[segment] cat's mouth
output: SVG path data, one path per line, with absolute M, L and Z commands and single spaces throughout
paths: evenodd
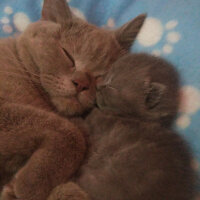
M 52 97 L 52 102 L 58 111 L 59 112 L 64 115 L 67 116 L 74 116 L 81 115 L 93 107 L 95 103 L 95 96 L 92 95 L 87 92 L 84 92 L 80 93 L 70 97 L 66 97 L 60 96 Z

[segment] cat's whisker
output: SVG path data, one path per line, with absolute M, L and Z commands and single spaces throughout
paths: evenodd
M 53 82 L 55 84 L 60 84 L 60 77 L 55 76 L 51 75 L 43 75 L 43 81 L 45 81 L 47 83 L 52 83 Z
M 27 71 L 26 72 L 36 77 L 39 77 L 40 79 L 40 76 L 34 73 Z
M 42 75 L 43 77 L 44 78 L 46 79 L 44 80 L 49 80 L 50 81 L 54 80 L 54 77 L 51 75 L 46 74 Z
M 51 83 L 57 84 L 55 83 L 57 82 L 52 79 L 50 79 L 44 78 L 43 81 L 44 82 L 47 84 L 53 84 Z
M 1 74 L 4 74 L 9 76 L 10 75 L 14 77 L 23 78 L 25 80 L 29 80 L 30 81 L 31 80 L 30 77 L 28 77 L 24 75 L 19 74 L 14 72 L 0 71 Z M 34 82 L 40 83 L 40 81 L 38 80 L 36 81 L 35 79 Z
M 16 69 L 21 72 L 25 72 L 32 75 L 36 77 L 40 77 L 40 76 L 34 73 L 24 69 Z

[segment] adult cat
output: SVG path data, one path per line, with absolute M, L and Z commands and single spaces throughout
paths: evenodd
M 101 83 L 98 87 L 97 98 L 97 103 L 100 109 L 94 109 L 85 120 L 89 128 L 91 148 L 90 149 L 88 160 L 82 167 L 75 181 L 78 185 L 71 183 L 57 187 L 48 200 L 62 200 L 66 199 L 71 200 L 85 200 L 89 199 L 94 200 L 192 200 L 194 196 L 194 188 L 195 178 L 191 165 L 191 155 L 185 142 L 180 136 L 171 130 L 171 124 L 177 112 L 179 101 L 179 79 L 177 73 L 171 65 L 163 60 L 146 54 L 137 54 L 133 55 L 127 55 L 115 62 L 110 71 L 103 79 Z
M 10 184 L 5 187 L 3 191 L 2 199 L 8 199 L 45 200 L 52 188 L 61 183 L 66 182 L 71 175 L 75 172 L 83 159 L 86 147 L 84 135 L 71 123 L 57 114 L 68 116 L 81 115 L 93 106 L 95 98 L 95 90 L 94 83 L 96 78 L 107 72 L 108 66 L 118 58 L 127 52 L 144 22 L 145 15 L 140 16 L 115 31 L 107 31 L 94 26 L 73 16 L 65 0 L 45 0 L 41 20 L 35 23 L 31 24 L 23 34 L 17 38 L 4 39 L 0 40 L 0 168 L 1 166 L 0 177 L 1 187 L 11 179 L 12 175 L 16 173 Z M 23 166 L 19 171 L 17 170 Z

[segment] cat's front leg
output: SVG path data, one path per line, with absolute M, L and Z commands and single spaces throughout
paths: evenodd
M 84 147 L 82 145 L 73 135 L 73 132 L 71 137 L 67 136 L 67 134 L 59 133 L 49 132 L 49 137 L 45 139 L 39 148 L 33 154 L 24 167 L 19 170 L 15 176 L 14 180 L 11 188 L 9 185 L 4 188 L 5 191 L 3 191 L 2 200 L 12 200 L 16 199 L 27 200 L 45 200 L 49 194 L 52 189 L 58 185 L 67 181 L 71 175 L 75 172 L 80 164 L 80 162 L 83 158 Z M 6 198 L 4 199 L 4 195 Z
M 15 105 L 13 108 L 16 112 L 11 112 L 12 105 L 3 108 L 5 114 L 5 108 L 7 108 L 7 113 L 4 117 L 7 124 L 13 125 L 13 119 L 15 119 L 14 126 L 20 124 L 24 120 L 26 120 L 26 134 L 21 134 L 22 132 L 18 129 L 14 130 L 17 135 L 12 135 L 13 132 L 8 128 L 7 136 L 11 133 L 10 137 L 12 136 L 16 138 L 24 137 L 26 140 L 12 140 L 14 146 L 7 149 L 10 154 L 18 153 L 22 153 L 27 150 L 22 148 L 26 147 L 35 149 L 26 163 L 16 174 L 14 178 L 9 185 L 4 188 L 2 198 L 1 200 L 12 200 L 16 199 L 25 200 L 45 200 L 48 196 L 51 190 L 58 185 L 67 181 L 69 178 L 78 168 L 85 155 L 86 147 L 85 139 L 80 130 L 67 120 L 55 115 L 41 111 L 37 114 L 37 110 L 27 107 L 22 107 Z M 6 141 L 9 143 L 6 136 L 6 127 L 0 135 L 2 144 L 0 148 L 2 152 L 5 152 L 6 145 Z M 31 140 L 36 140 L 39 139 L 36 146 L 33 148 Z M 21 144 L 20 148 L 20 141 L 30 144 Z M 35 132 L 39 130 L 39 134 Z M 3 120 L 3 116 L 0 116 L 1 118 Z M 22 121 L 18 118 L 24 119 Z M 22 117 L 26 115 L 26 118 Z
M 1 195 L 0 199 L 3 200 L 1 199 L 6 200 L 15 200 L 17 199 L 14 192 L 13 185 L 14 187 L 15 178 L 13 178 L 13 179 L 10 183 L 5 186 L 4 187 L 2 192 Z

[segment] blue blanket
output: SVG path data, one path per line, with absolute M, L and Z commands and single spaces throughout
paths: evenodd
M 176 128 L 186 139 L 190 144 L 193 149 L 195 157 L 193 165 L 196 170 L 200 170 L 200 89 L 200 4 L 200 0 L 192 0 L 188 1 L 182 0 L 165 1 L 161 0 L 90 0 L 68 0 L 69 4 L 76 15 L 89 21 L 90 22 L 99 26 L 106 26 L 111 28 L 119 26 L 131 19 L 142 13 L 147 13 L 148 17 L 142 30 L 137 39 L 132 49 L 135 53 L 143 51 L 153 54 L 157 56 L 161 56 L 172 62 L 176 66 L 182 77 L 182 85 L 181 94 L 182 100 L 179 115 L 176 121 Z M 0 36 L 3 37 L 15 35 L 24 30 L 29 23 L 39 19 L 42 6 L 42 0 L 5 0 L 0 2 Z

